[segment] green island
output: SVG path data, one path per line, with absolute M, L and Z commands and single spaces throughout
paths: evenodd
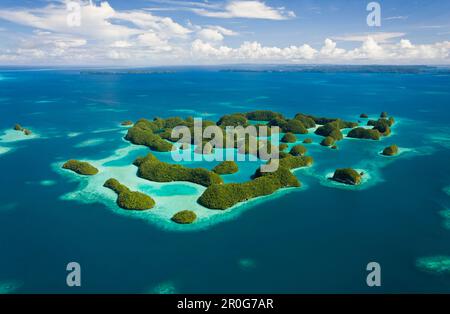
M 362 178 L 362 174 L 351 168 L 344 168 L 340 169 L 336 169 L 333 176 L 330 179 L 337 182 L 342 183 L 349 185 L 357 185 L 361 183 Z
M 166 182 L 183 181 L 195 183 L 207 187 L 216 184 L 222 184 L 223 181 L 219 175 L 213 172 L 203 168 L 188 168 L 181 165 L 165 163 L 158 160 L 153 154 L 149 153 L 146 157 L 139 157 L 134 161 L 134 165 L 138 167 L 137 175 L 142 178 L 150 181 L 161 182 Z
M 296 136 L 293 133 L 289 132 L 287 133 L 282 137 L 281 142 L 286 143 L 295 143 L 297 140 Z
M 416 266 L 420 269 L 424 271 L 433 273 L 438 274 L 450 274 L 450 257 L 448 256 L 434 256 L 430 257 L 426 257 L 420 258 L 416 261 Z
M 233 174 L 239 171 L 239 169 L 237 163 L 233 161 L 224 161 L 215 167 L 211 170 L 217 174 L 222 175 Z
M 124 120 L 126 121 L 122 121 L 121 124 L 123 126 L 129 126 L 133 125 L 133 122 L 129 120 Z
M 394 144 L 387 147 L 383 150 L 382 155 L 389 156 L 394 156 L 398 154 L 399 153 L 399 149 L 397 145 Z
M 96 174 L 99 172 L 98 169 L 93 166 L 87 162 L 80 161 L 76 160 L 70 160 L 63 164 L 62 168 L 73 171 L 74 172 L 81 175 L 91 176 Z
M 331 137 L 332 136 L 328 136 L 326 137 L 321 141 L 320 145 L 328 147 L 333 146 L 336 141 L 335 138 Z
M 32 131 L 28 129 L 24 128 L 19 124 L 15 124 L 14 128 L 12 128 L 16 131 L 20 131 L 27 135 L 27 136 L 32 134 Z
M 297 145 L 291 148 L 293 149 L 290 150 L 290 154 L 294 156 L 302 156 L 306 154 L 307 150 L 307 148 L 302 145 Z
M 309 156 L 293 156 L 289 154 L 286 157 L 279 159 L 279 167 L 277 171 L 265 173 L 261 172 L 259 168 L 253 176 L 253 180 L 243 183 L 232 183 L 219 185 L 215 184 L 208 187 L 198 200 L 199 204 L 210 209 L 225 210 L 232 207 L 237 204 L 257 197 L 270 195 L 282 188 L 293 187 L 301 187 L 300 181 L 292 174 L 291 170 L 312 165 L 313 159 Z
M 360 118 L 365 119 L 369 118 L 369 116 L 367 114 L 363 113 L 361 115 L 360 113 Z
M 291 120 L 280 113 L 267 110 L 259 110 L 246 113 L 233 113 L 224 115 L 216 121 L 202 120 L 202 130 L 211 126 L 225 131 L 227 127 L 278 126 L 282 134 L 279 146 L 275 148 L 270 139 L 271 134 L 254 135 L 237 133 L 233 134 L 233 147 L 241 154 L 253 154 L 268 165 L 272 163 L 279 163 L 276 171 L 265 173 L 257 166 L 248 182 L 236 183 L 224 183 L 222 175 L 236 174 L 240 169 L 235 161 L 225 161 L 218 164 L 211 170 L 203 168 L 191 168 L 178 164 L 161 161 L 157 156 L 161 153 L 169 152 L 175 149 L 190 150 L 199 154 L 212 154 L 216 148 L 225 148 L 225 138 L 213 148 L 209 139 L 196 140 L 194 132 L 194 119 L 190 117 L 183 118 L 179 117 L 143 119 L 134 122 L 126 120 L 120 124 L 129 127 L 125 136 L 126 140 L 133 144 L 146 146 L 152 151 L 146 155 L 136 158 L 132 164 L 137 167 L 136 176 L 149 181 L 162 183 L 175 182 L 188 182 L 206 187 L 196 197 L 197 204 L 212 210 L 227 210 L 241 203 L 259 197 L 270 195 L 281 189 L 300 187 L 302 182 L 294 175 L 293 170 L 311 166 L 315 160 L 310 156 L 306 156 L 308 149 L 302 145 L 287 143 L 296 143 L 301 140 L 303 144 L 313 144 L 313 137 L 301 138 L 302 134 L 314 133 L 323 138 L 317 141 L 321 145 L 337 150 L 337 143 L 345 138 L 342 129 L 350 129 L 346 137 L 377 140 L 391 133 L 390 127 L 395 123 L 394 118 L 387 118 L 387 114 L 377 120 L 369 120 L 367 114 L 361 114 L 368 126 L 360 127 L 358 123 L 335 118 L 320 117 L 299 113 Z M 155 202 L 149 195 L 136 191 L 132 191 L 117 180 L 111 178 L 104 183 L 104 187 L 111 189 L 117 194 L 117 205 L 123 209 L 140 211 L 155 208 Z M 351 168 L 336 169 L 329 179 L 346 185 L 360 185 L 364 174 Z M 85 161 L 69 160 L 62 167 L 83 175 L 95 175 L 99 170 Z M 191 224 L 201 220 L 193 210 L 180 210 L 169 219 L 178 224 Z M 173 138 L 172 131 L 179 126 L 186 126 L 192 135 L 190 139 L 181 142 L 179 138 Z M 259 155 L 259 148 L 267 148 L 269 153 L 274 149 L 280 150 L 277 159 Z M 383 155 L 398 154 L 398 148 L 395 144 L 384 149 Z M 250 145 L 254 140 L 257 144 L 257 150 Z M 17 124 L 17 130 L 24 130 Z M 182 145 L 174 145 L 175 141 Z
M 149 196 L 143 193 L 135 191 L 132 191 L 127 187 L 115 179 L 111 178 L 106 181 L 103 186 L 112 190 L 117 193 L 117 205 L 123 209 L 130 210 L 135 210 L 139 211 L 151 209 L 155 206 L 155 201 Z
M 197 214 L 196 216 L 195 212 L 188 210 L 184 210 L 179 212 L 172 216 L 171 220 L 176 223 L 181 224 L 192 224 L 197 218 Z

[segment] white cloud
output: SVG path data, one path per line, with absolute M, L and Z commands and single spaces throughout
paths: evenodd
M 245 18 L 258 19 L 279 20 L 283 20 L 295 17 L 295 13 L 292 11 L 288 11 L 283 7 L 276 8 L 268 6 L 264 2 L 258 1 L 239 1 L 235 0 L 229 2 L 222 8 L 218 10 L 204 9 L 205 8 L 198 9 L 194 8 L 192 11 L 200 15 L 209 17 L 222 18 Z
M 357 34 L 333 37 L 334 40 L 344 41 L 359 42 L 365 42 L 369 37 L 380 43 L 388 42 L 389 40 L 405 36 L 407 34 L 400 32 L 379 32 L 377 33 L 373 33 Z
M 223 27 L 217 26 L 208 26 L 210 27 L 203 28 L 199 28 L 199 30 L 197 34 L 200 39 L 207 41 L 222 41 L 225 37 L 226 36 L 233 36 L 237 35 L 237 33 L 233 31 Z

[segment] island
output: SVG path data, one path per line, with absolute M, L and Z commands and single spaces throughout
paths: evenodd
M 334 173 L 333 177 L 329 178 L 334 181 L 349 185 L 358 185 L 360 184 L 362 179 L 362 175 L 355 170 L 351 168 L 344 168 L 340 169 L 337 169 Z
M 28 129 L 24 128 L 19 124 L 15 124 L 14 128 L 12 128 L 16 131 L 20 131 L 22 132 L 27 136 L 32 134 L 32 131 Z
M 180 224 L 190 224 L 194 222 L 197 218 L 197 216 L 195 213 L 195 212 L 188 210 L 185 210 L 178 212 L 170 219 L 174 222 Z
M 379 131 L 374 129 L 367 129 L 362 127 L 358 127 L 353 129 L 347 134 L 347 137 L 351 138 L 366 139 L 375 140 L 379 140 L 381 135 Z
M 289 146 L 289 145 L 285 143 L 281 143 L 279 146 L 279 151 L 281 152 L 286 150 Z
M 310 138 L 305 138 L 303 141 L 304 144 L 309 144 L 313 143 L 313 140 Z
M 360 118 L 365 119 L 369 118 L 369 116 L 367 114 L 363 113 L 360 115 Z
M 95 175 L 99 172 L 98 169 L 93 166 L 87 162 L 80 161 L 76 160 L 68 160 L 67 162 L 63 164 L 62 168 L 73 171 L 74 172 L 78 174 L 83 175 L 90 176 Z
M 268 110 L 259 110 L 255 111 L 246 113 L 246 117 L 248 120 L 261 121 L 269 121 L 277 118 L 284 119 L 283 115 L 279 113 Z
M 297 140 L 296 136 L 293 133 L 289 132 L 287 133 L 282 137 L 281 142 L 286 143 L 295 143 Z
M 133 122 L 129 120 L 126 120 L 120 123 L 122 124 L 120 125 L 125 126 L 129 126 L 133 125 Z
M 336 140 L 334 140 L 336 139 L 330 136 L 328 136 L 326 137 L 321 141 L 320 145 L 328 147 L 333 146 Z
M 223 175 L 233 174 L 237 172 L 238 172 L 239 169 L 237 163 L 233 161 L 225 161 L 214 167 L 212 171 L 216 173 L 216 174 Z
M 151 209 L 155 206 L 155 201 L 149 196 L 145 194 L 140 192 L 132 191 L 127 187 L 115 179 L 111 178 L 104 183 L 104 187 L 108 188 L 114 191 L 118 195 L 117 200 L 117 205 L 123 209 L 130 210 L 134 210 L 139 211 Z
M 297 145 L 291 148 L 293 149 L 290 150 L 290 154 L 294 156 L 302 156 L 306 154 L 307 150 L 303 145 Z
M 399 149 L 397 145 L 394 144 L 387 147 L 383 150 L 382 155 L 389 156 L 394 156 L 398 154 L 399 153 Z
M 220 185 L 224 182 L 219 175 L 213 172 L 203 168 L 188 168 L 181 165 L 162 162 L 157 159 L 153 154 L 149 153 L 146 157 L 139 157 L 134 161 L 134 165 L 138 167 L 137 175 L 141 178 L 156 182 L 166 182 L 183 181 L 195 183 L 207 187 L 216 184 Z

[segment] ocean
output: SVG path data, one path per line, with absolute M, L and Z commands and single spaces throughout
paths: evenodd
M 285 70 L 290 67 L 250 70 L 201 67 L 187 67 L 140 71 L 71 69 L 0 68 L 0 292 L 7 293 L 367 293 L 450 292 L 450 71 L 440 68 L 423 68 L 390 71 L 383 68 L 316 68 Z M 191 183 L 155 184 L 136 181 L 131 164 L 135 158 L 149 152 L 146 147 L 135 146 L 123 140 L 126 129 L 120 126 L 121 121 L 155 117 L 192 116 L 216 121 L 224 114 L 272 109 L 292 118 L 298 112 L 357 121 L 362 112 L 375 119 L 384 110 L 396 119 L 392 135 L 379 141 L 343 139 L 335 151 L 318 145 L 319 136 L 312 134 L 298 136 L 299 142 L 308 136 L 316 142 L 308 147 L 308 152 L 315 160 L 313 167 L 295 171 L 302 188 L 285 190 L 227 211 L 213 213 L 194 202 L 204 188 Z M 103 177 L 92 179 L 80 178 L 59 168 L 68 159 L 88 160 L 155 198 L 162 205 L 147 213 L 132 214 L 117 207 L 111 194 L 99 185 Z M 352 167 L 367 172 L 367 182 L 356 188 L 345 187 L 326 179 L 335 168 Z M 198 210 L 199 225 L 179 226 L 165 219 L 179 209 Z M 82 287 L 68 287 L 66 264 L 77 261 L 81 267 Z M 246 182 L 257 167 L 254 162 L 244 162 L 238 173 L 226 178 L 226 182 Z M 381 287 L 369 287 L 366 282 L 369 262 L 377 262 L 381 267 Z M 401 147 L 401 154 L 395 157 L 383 157 L 378 153 L 391 143 Z M 18 122 L 34 133 L 25 140 L 10 130 Z M 420 259 L 432 257 L 443 262 L 427 269 L 421 267 Z M 187 167 L 201 166 L 210 169 L 218 163 L 184 162 Z M 155 153 L 162 160 L 170 162 L 168 153 Z

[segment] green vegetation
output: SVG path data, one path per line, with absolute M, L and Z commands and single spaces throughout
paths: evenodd
M 335 141 L 334 137 L 328 136 L 326 137 L 321 141 L 320 145 L 329 147 L 333 145 L 334 145 Z
M 26 136 L 27 134 L 27 136 L 32 134 L 31 130 L 24 128 L 19 124 L 15 124 L 14 128 L 13 129 L 17 131 L 22 131 Z
M 285 150 L 289 147 L 288 144 L 284 143 L 281 143 L 279 146 L 279 150 L 280 152 Z
M 295 143 L 297 140 L 296 136 L 292 133 L 289 132 L 287 133 L 282 137 L 281 142 L 286 143 Z
M 186 181 L 202 185 L 207 187 L 213 184 L 222 184 L 223 182 L 219 175 L 204 168 L 188 168 L 180 165 L 167 163 L 159 161 L 153 154 L 149 153 L 146 157 L 140 157 L 136 159 L 134 163 L 138 168 L 137 176 L 151 181 L 160 182 Z
M 360 118 L 364 118 L 365 119 L 369 118 L 369 116 L 367 114 L 363 113 L 360 115 Z
M 171 219 L 173 221 L 179 224 L 190 224 L 194 222 L 197 218 L 197 215 L 192 211 L 188 210 L 184 210 L 175 214 Z
M 383 155 L 388 156 L 392 156 L 397 155 L 399 151 L 398 146 L 395 144 L 385 148 L 382 153 Z
M 344 168 L 342 169 L 337 169 L 331 179 L 338 182 L 350 185 L 357 185 L 361 183 L 361 181 L 362 175 L 355 170 L 351 168 Z
M 310 138 L 305 138 L 303 141 L 304 144 L 309 144 L 313 143 L 313 140 Z
M 336 120 L 336 121 L 328 123 L 318 128 L 315 132 L 318 136 L 319 135 L 326 137 L 331 137 L 336 141 L 342 140 L 343 136 L 340 130 L 340 126 L 338 120 Z
M 222 116 L 217 123 L 217 125 L 222 127 L 231 126 L 247 126 L 248 124 L 247 118 L 244 114 L 238 113 L 234 113 L 236 114 L 226 115 Z
M 282 115 L 282 114 L 267 110 L 256 110 L 258 111 L 249 112 L 246 114 L 246 118 L 249 120 L 260 121 L 269 121 L 273 119 L 278 118 L 284 119 Z
M 87 162 L 80 161 L 76 160 L 68 160 L 62 167 L 62 168 L 70 170 L 77 173 L 81 175 L 94 175 L 98 173 L 98 169 L 93 166 Z
M 305 127 L 301 121 L 294 119 L 290 120 L 287 120 L 287 122 L 284 127 L 282 131 L 285 132 L 290 132 L 296 134 L 306 134 L 309 132 L 308 131 Z
M 233 161 L 225 161 L 214 167 L 213 172 L 218 173 L 216 174 L 223 175 L 232 174 L 238 172 L 238 165 Z
M 378 130 L 372 129 L 367 129 L 360 127 L 353 129 L 348 133 L 347 137 L 351 138 L 368 139 L 375 140 L 379 140 L 380 138 L 380 133 Z
M 281 188 L 288 187 L 296 187 L 300 186 L 300 183 L 294 175 L 286 168 L 281 167 L 275 172 L 258 177 L 251 181 L 243 183 L 234 183 L 219 185 L 215 184 L 208 187 L 198 200 L 199 204 L 208 208 L 213 209 L 225 210 L 235 205 L 240 202 L 246 201 L 253 198 L 272 194 Z
M 310 117 L 306 115 L 299 113 L 297 113 L 294 119 L 299 120 L 305 127 L 306 128 L 312 128 L 316 127 L 316 122 Z
M 112 178 L 107 180 L 104 184 L 104 186 L 116 192 L 118 196 L 117 201 L 118 206 L 124 209 L 129 210 L 147 210 L 153 208 L 155 204 L 154 200 L 149 196 L 140 192 L 132 191 L 127 187 L 115 179 Z
M 297 145 L 291 148 L 290 154 L 294 156 L 302 156 L 306 154 L 307 150 L 303 145 Z
M 149 121 L 144 119 L 140 119 L 133 127 L 131 127 L 128 131 L 125 139 L 137 145 L 144 145 L 148 147 L 152 150 L 162 152 L 168 152 L 173 149 L 173 145 L 162 138 L 157 134 L 153 133 L 160 130 L 162 121 L 158 121 L 156 118 L 154 121 Z
M 391 125 L 389 121 L 389 120 L 383 118 L 378 120 L 373 123 L 373 129 L 379 131 L 381 135 L 386 136 L 390 135 L 391 131 L 390 127 Z
M 286 128 L 287 124 L 287 121 L 283 118 L 275 118 L 271 120 L 270 120 L 267 125 L 271 127 L 274 126 L 279 126 L 282 131 Z
M 129 126 L 133 125 L 133 122 L 129 120 L 126 120 L 120 123 L 122 124 L 120 125 L 125 126 Z

